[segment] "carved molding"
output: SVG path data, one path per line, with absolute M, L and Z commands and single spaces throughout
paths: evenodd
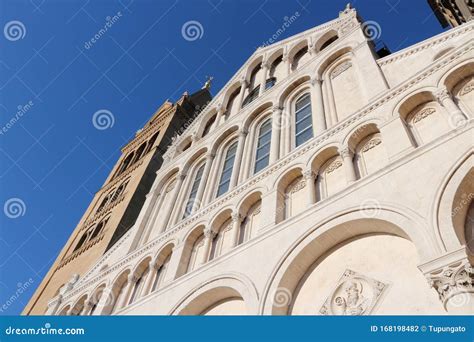
M 413 123 L 416 123 L 424 119 L 430 115 L 436 112 L 436 109 L 431 107 L 427 108 L 425 108 L 416 113 L 412 120 Z
M 337 66 L 332 70 L 331 74 L 331 78 L 333 79 L 335 78 L 351 67 L 352 67 L 352 63 L 349 61 L 342 63 Z
M 380 138 L 373 138 L 375 139 L 372 139 L 367 143 L 365 145 L 362 149 L 362 152 L 366 152 L 372 149 L 378 145 L 382 142 Z
M 474 78 L 473 78 L 460 90 L 459 95 L 460 96 L 461 96 L 465 95 L 474 90 Z
M 343 165 L 342 161 L 337 159 L 336 159 L 327 167 L 326 172 L 328 174 L 334 171 Z

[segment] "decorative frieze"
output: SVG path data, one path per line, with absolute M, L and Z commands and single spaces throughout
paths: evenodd
M 416 113 L 412 120 L 413 123 L 416 123 L 424 119 L 430 115 L 436 112 L 436 109 L 434 108 L 428 107 L 430 108 L 425 108 Z
M 352 67 L 352 63 L 349 61 L 342 63 L 337 66 L 332 70 L 331 74 L 331 78 L 333 79 L 335 78 L 351 67 Z
M 473 78 L 468 82 L 467 82 L 461 90 L 460 89 L 459 96 L 461 96 L 465 95 L 474 90 L 474 78 Z
M 337 159 L 336 159 L 327 167 L 326 172 L 327 174 L 331 173 L 342 166 L 343 164 L 341 160 Z
M 382 142 L 380 138 L 375 138 L 373 139 L 372 139 L 368 142 L 365 145 L 362 149 L 362 152 L 366 152 L 372 149 L 378 145 Z

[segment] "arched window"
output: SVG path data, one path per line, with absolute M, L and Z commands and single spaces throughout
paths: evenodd
M 211 117 L 207 122 L 202 134 L 202 137 L 206 136 L 210 131 L 216 119 L 216 115 L 215 115 Z
M 144 279 L 145 279 L 147 274 L 148 274 L 149 269 L 147 268 L 141 273 L 134 285 L 133 289 L 129 302 L 129 304 L 132 304 L 140 295 L 142 288 L 144 284 Z
M 307 61 L 307 57 L 306 55 L 308 52 L 308 47 L 306 46 L 298 51 L 295 55 L 293 59 L 292 68 L 292 70 L 295 70 Z
M 271 136 L 271 119 L 267 119 L 260 127 L 258 136 L 256 144 L 255 161 L 254 169 L 254 173 L 258 172 L 264 168 L 269 165 L 270 148 Z
M 222 171 L 217 191 L 217 197 L 227 192 L 229 188 L 232 174 L 232 170 L 233 170 L 237 147 L 237 142 L 234 142 L 228 147 L 223 165 Z
M 156 140 L 160 133 L 160 131 L 156 132 L 158 133 L 155 133 L 149 141 L 147 145 L 146 152 L 144 153 L 148 153 L 152 148 Z
M 104 226 L 105 226 L 108 220 L 108 219 L 100 222 L 92 232 L 92 233 L 89 240 L 91 240 L 98 236 L 102 231 Z
M 127 182 L 122 183 L 115 192 L 112 197 L 111 202 L 113 202 L 119 198 L 122 193 L 123 193 L 125 189 L 128 184 L 128 180 Z
M 87 239 L 88 233 L 89 232 L 84 232 L 79 241 L 74 249 L 73 253 L 79 249 L 83 246 Z
M 119 173 L 118 171 L 117 176 L 124 172 L 131 164 L 132 160 L 134 156 L 134 152 L 131 152 L 124 160 L 120 169 L 119 168 Z
M 97 210 L 97 212 L 99 212 L 103 210 L 104 208 L 108 203 L 111 198 L 112 195 L 115 189 L 114 189 L 107 194 L 107 195 L 102 201 Z
M 194 241 L 193 246 L 191 254 L 188 265 L 187 272 L 190 272 L 197 268 L 198 266 L 202 264 L 203 261 L 205 256 L 204 239 L 205 238 L 203 233 L 202 232 L 200 236 L 196 238 L 195 243 Z
M 257 98 L 259 94 L 260 85 L 257 85 L 247 96 L 243 102 L 242 107 L 243 108 L 247 105 L 249 104 Z
M 145 149 L 147 145 L 147 144 L 145 141 L 138 149 L 136 152 L 134 161 L 132 162 L 134 163 L 138 161 L 142 156 L 146 154 L 145 152 L 144 154 Z
M 114 302 L 113 307 L 111 311 L 113 313 L 120 309 L 119 304 L 125 294 L 125 292 L 127 281 L 124 281 L 120 286 L 120 287 L 117 292 L 117 295 Z
M 312 123 L 312 119 L 311 104 L 310 96 L 308 93 L 303 95 L 296 101 L 295 108 L 295 146 L 297 147 L 304 143 L 313 137 Z
M 186 203 L 184 211 L 183 218 L 185 218 L 192 214 L 196 209 L 198 209 L 199 204 L 196 197 L 202 177 L 204 169 L 205 164 L 202 164 L 198 169 L 195 175 L 194 179 L 188 199 Z
M 330 38 L 325 42 L 322 44 L 319 51 L 321 51 L 326 48 L 331 44 L 338 39 L 338 35 L 334 36 Z

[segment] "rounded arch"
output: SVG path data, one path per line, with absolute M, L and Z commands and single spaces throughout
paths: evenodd
M 293 44 L 288 50 L 288 58 L 289 56 L 290 60 L 293 60 L 296 54 L 300 51 L 306 47 L 307 49 L 309 45 L 309 41 L 308 38 L 304 38 L 299 41 Z
M 203 157 L 205 156 L 206 152 L 208 152 L 208 147 L 202 147 L 190 156 L 186 161 L 183 166 L 183 172 L 187 173 L 192 165 L 195 165 L 200 162 Z
M 250 126 L 255 120 L 259 120 L 262 115 L 269 114 L 268 111 L 272 109 L 273 103 L 270 101 L 262 104 L 256 108 L 250 113 L 246 117 L 244 122 L 242 126 L 244 130 L 248 130 Z
M 332 43 L 336 40 L 338 39 L 338 34 L 336 30 L 332 29 L 325 33 L 317 39 L 315 45 L 314 43 L 315 49 L 317 53 L 323 50 Z
M 230 109 L 226 107 L 228 107 L 229 101 L 234 95 L 235 93 L 240 91 L 241 86 L 241 82 L 240 80 L 236 80 L 231 86 L 230 85 L 227 89 L 224 95 L 223 94 L 222 103 L 223 107 L 227 110 Z
M 176 152 L 179 153 L 186 151 L 188 148 L 192 146 L 192 141 L 193 143 L 192 136 L 190 135 L 185 138 L 177 145 Z
M 280 190 L 285 188 L 297 177 L 302 175 L 305 169 L 303 164 L 299 163 L 286 168 L 275 181 L 272 187 L 272 188 L 276 188 L 279 192 Z
M 162 191 L 164 186 L 172 179 L 178 175 L 181 170 L 180 167 L 176 166 L 165 172 L 164 173 L 156 183 L 153 190 L 152 191 L 156 190 L 160 193 Z
M 59 310 L 58 309 L 58 314 L 59 316 L 63 316 L 67 315 L 69 310 L 70 310 L 71 306 L 70 304 L 67 304 L 64 306 Z
M 438 89 L 434 87 L 423 87 L 415 90 L 406 95 L 396 104 L 392 113 L 392 116 L 400 116 L 404 121 L 410 112 L 420 105 L 427 103 L 427 102 L 436 101 L 436 96 L 434 95 Z
M 288 102 L 288 99 L 293 92 L 303 84 L 309 83 L 308 84 L 308 89 L 309 87 L 310 76 L 308 75 L 304 75 L 296 79 L 288 86 L 280 91 L 276 97 L 277 100 L 276 103 L 280 107 L 284 107 L 284 104 Z
M 323 146 L 319 149 L 309 158 L 308 163 L 306 168 L 314 171 L 318 171 L 323 164 L 328 160 L 333 157 L 338 155 L 341 149 L 341 145 L 338 143 L 332 142 L 334 143 L 329 143 Z
M 359 124 L 354 128 L 344 137 L 342 146 L 346 146 L 353 151 L 355 151 L 356 146 L 366 137 L 372 134 L 376 133 L 380 133 L 379 125 L 380 121 L 376 119 L 373 119 Z
M 131 274 L 136 276 L 141 274 L 144 270 L 146 270 L 149 264 L 152 259 L 152 255 L 150 253 L 143 257 L 136 263 L 131 272 Z
M 75 315 L 78 316 L 82 314 L 86 303 L 89 297 L 88 298 L 88 294 L 82 294 L 84 295 L 80 296 L 74 304 L 72 308 L 71 315 Z
M 273 63 L 284 54 L 284 48 L 282 47 L 275 50 L 268 55 L 267 60 L 268 64 L 270 65 Z
M 313 264 L 327 252 L 338 245 L 356 237 L 371 234 L 385 234 L 398 236 L 412 241 L 416 248 L 420 261 L 427 261 L 439 254 L 439 248 L 435 243 L 426 226 L 419 217 L 408 208 L 399 208 L 382 202 L 379 207 L 373 209 L 377 211 L 377 217 L 369 217 L 361 208 L 350 208 L 336 214 L 318 226 L 310 230 L 298 238 L 284 254 L 273 271 L 265 287 L 263 294 L 259 314 L 273 314 L 282 315 L 287 314 L 291 301 L 282 304 L 277 299 L 278 290 L 284 289 L 291 297 L 305 273 Z
M 218 232 L 216 230 L 227 220 L 232 216 L 233 212 L 233 207 L 235 206 L 228 205 L 220 210 L 217 214 L 216 213 L 212 219 L 211 218 L 210 228 L 216 232 Z
M 154 255 L 153 258 L 154 262 L 159 265 L 163 263 L 168 256 L 172 254 L 174 249 L 176 245 L 176 241 L 174 239 L 169 241 L 168 241 L 163 244 Z
M 353 49 L 359 44 L 356 42 L 349 42 L 336 51 L 333 52 L 329 51 L 325 52 L 321 58 L 322 62 L 317 65 L 312 73 L 312 74 L 321 79 L 322 79 L 323 74 L 328 67 L 338 59 L 342 56 L 346 54 L 352 54 Z
M 235 137 L 236 133 L 239 129 L 239 125 L 233 125 L 227 129 L 214 140 L 211 145 L 211 153 L 216 153 L 222 146 Z
M 207 110 L 203 117 L 200 121 L 198 128 L 196 131 L 195 136 L 199 138 L 201 138 L 205 135 L 204 132 L 205 132 L 208 125 L 213 125 L 215 122 L 217 115 L 217 111 L 218 113 L 217 107 L 213 107 L 208 112 Z
M 238 208 L 238 213 L 243 214 L 245 214 L 255 202 L 261 200 L 263 193 L 262 189 L 252 189 L 252 190 L 248 192 L 241 198 L 236 207 Z
M 464 61 L 451 68 L 447 71 L 439 78 L 437 83 L 438 87 L 446 86 L 447 90 L 451 92 L 456 85 L 458 83 L 470 75 L 474 75 L 474 58 L 469 59 Z
M 248 314 L 252 315 L 257 313 L 259 299 L 257 291 L 254 284 L 244 275 L 236 273 L 229 273 L 210 279 L 189 291 L 169 313 L 171 315 L 199 315 L 213 305 L 223 300 L 230 298 L 242 298 L 245 304 Z
M 463 217 L 465 218 L 474 197 L 474 152 L 471 150 L 456 162 L 446 177 L 438 191 L 432 210 L 434 221 L 435 232 L 439 242 L 443 246 L 443 251 L 447 252 L 455 250 L 460 248 L 467 243 L 465 236 Z

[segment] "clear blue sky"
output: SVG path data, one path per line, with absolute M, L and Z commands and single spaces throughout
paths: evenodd
M 79 220 L 94 194 L 100 187 L 119 156 L 119 150 L 166 99 L 175 100 L 186 90 L 193 91 L 200 88 L 207 75 L 214 75 L 212 93 L 216 93 L 255 50 L 281 27 L 285 18 L 299 12 L 299 17 L 279 39 L 280 40 L 335 18 L 348 0 L 251 1 L 247 0 L 183 0 L 173 1 L 127 0 L 75 1 L 5 0 L 0 2 L 0 28 L 14 25 L 0 35 L 0 131 L 0 203 L 2 210 L 0 214 L 0 314 L 18 314 L 26 304 Z M 425 0 L 359 0 L 351 2 L 365 20 L 375 20 L 382 28 L 381 38 L 392 50 L 396 51 L 439 33 L 442 29 Z M 92 120 L 94 113 L 103 109 L 110 111 L 114 118 L 113 126 L 104 130 L 95 129 Z M 193 41 L 184 39 L 181 31 L 183 24 L 191 20 L 197 21 L 203 26 L 202 36 Z M 117 19 L 88 50 L 85 45 L 115 14 Z M 12 302 L 6 303 L 21 285 L 31 280 L 33 284 Z M 12 125 L 6 125 L 16 115 L 19 119 Z M 24 107 L 17 116 L 18 106 Z

